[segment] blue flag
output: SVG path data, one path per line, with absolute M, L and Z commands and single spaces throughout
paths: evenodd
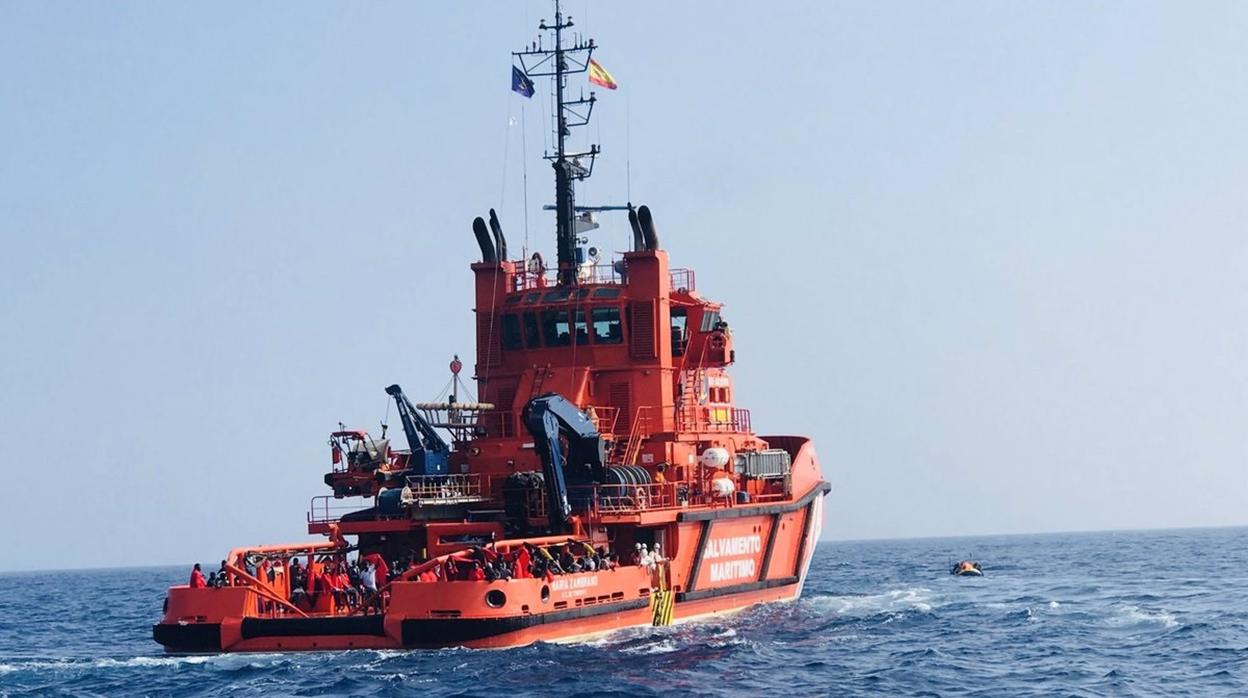
M 513 65 L 512 76 L 512 90 L 527 98 L 531 98 L 534 94 L 535 90 L 532 80 L 519 68 Z

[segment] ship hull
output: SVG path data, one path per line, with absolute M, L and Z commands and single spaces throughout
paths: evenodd
M 652 625 L 649 603 L 623 603 L 615 607 L 604 606 L 591 616 L 551 614 L 547 617 L 476 619 L 400 619 L 398 638 L 386 634 L 386 618 L 379 615 L 369 628 L 323 628 L 282 621 L 284 626 L 254 626 L 254 632 L 272 633 L 253 637 L 245 633 L 235 642 L 228 642 L 230 626 L 252 629 L 250 619 L 233 619 L 223 624 L 157 624 L 153 636 L 172 654 L 239 652 L 329 651 L 359 649 L 435 649 L 451 647 L 502 648 L 527 645 L 536 642 L 574 641 L 626 628 Z M 796 599 L 800 593 L 799 584 L 791 584 L 676 605 L 676 622 L 685 622 L 732 613 L 758 604 Z M 337 625 L 342 619 L 325 619 Z
M 625 628 L 652 625 L 652 597 L 658 588 L 667 587 L 674 596 L 672 619 L 676 622 L 734 612 L 756 604 L 796 599 L 800 594 L 819 533 L 825 482 L 797 501 L 767 505 L 737 506 L 690 513 L 674 522 L 668 542 L 673 557 L 657 570 L 633 564 L 613 570 L 560 575 L 551 579 L 516 579 L 488 582 L 393 583 L 386 614 L 297 617 L 256 614 L 257 596 L 247 587 L 216 589 L 171 588 L 164 619 L 152 629 L 154 638 L 171 653 L 310 651 L 362 649 L 427 649 L 448 647 L 495 648 L 518 646 L 540 641 L 568 641 Z

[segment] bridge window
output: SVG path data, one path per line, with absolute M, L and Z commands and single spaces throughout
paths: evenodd
M 550 347 L 570 346 L 570 336 L 569 313 L 565 310 L 548 310 L 542 312 L 542 328 L 545 341 L 545 346 Z
M 575 332 L 577 345 L 583 345 L 588 344 L 589 340 L 588 331 L 588 325 L 586 321 L 585 310 L 575 310 Z
M 543 302 L 547 303 L 565 301 L 569 299 L 570 295 L 570 291 L 567 289 L 557 289 L 546 293 L 543 298 Z
M 687 326 L 688 322 L 687 312 L 687 308 L 673 308 L 671 311 L 671 332 L 672 350 L 673 356 L 679 356 L 683 355 L 685 346 L 688 336 Z
M 519 317 L 515 314 L 510 313 L 502 315 L 501 320 L 501 332 L 502 348 L 506 350 L 512 350 L 521 348 L 522 344 Z
M 618 298 L 621 294 L 621 290 L 618 288 L 612 288 L 607 287 L 603 288 L 596 288 L 593 293 L 593 298 L 598 299 L 611 299 Z
M 714 330 L 720 321 L 720 315 L 718 310 L 708 310 L 703 314 L 701 326 L 701 332 L 708 332 Z
M 620 318 L 620 310 L 616 307 L 600 307 L 592 309 L 591 314 L 594 331 L 594 344 L 617 344 L 622 343 L 622 332 Z
M 536 312 L 529 311 L 523 314 L 523 325 L 525 346 L 530 349 L 539 347 L 541 343 L 539 328 L 539 324 Z

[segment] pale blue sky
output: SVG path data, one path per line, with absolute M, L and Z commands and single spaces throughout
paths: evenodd
M 584 200 L 623 201 L 630 155 L 632 201 L 651 205 L 674 266 L 694 266 L 701 291 L 724 302 L 738 350 L 737 395 L 761 431 L 811 434 L 833 485 L 824 535 L 853 538 L 1248 523 L 1248 42 L 1248 5 L 1233 2 L 855 3 L 580 3 L 568 8 L 622 88 L 602 96 L 590 136 L 606 149 Z M 0 417 L 9 539 L 0 569 L 175 563 L 218 559 L 230 546 L 301 539 L 308 499 L 325 492 L 326 434 L 340 421 L 376 429 L 392 381 L 419 397 L 438 393 L 450 354 L 472 355 L 470 219 L 496 206 L 515 248 L 524 239 L 521 124 L 527 127 L 530 242 L 551 252 L 551 176 L 539 157 L 545 128 L 541 96 L 528 103 L 509 92 L 509 51 L 528 41 L 549 3 L 144 3 L 0 2 L 0 329 Z M 611 220 L 597 240 L 607 250 L 626 246 L 626 224 Z

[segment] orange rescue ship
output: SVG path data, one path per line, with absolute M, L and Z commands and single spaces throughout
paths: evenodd
M 736 360 L 730 329 L 718 303 L 698 294 L 692 270 L 671 268 L 647 206 L 576 206 L 573 185 L 589 176 L 599 147 L 575 154 L 564 149 L 569 128 L 586 124 L 596 96 L 565 96 L 569 76 L 591 70 L 592 40 L 567 41 L 572 22 L 557 7 L 551 41 L 515 53 L 513 88 L 529 96 L 533 77 L 551 76 L 557 102 L 555 152 L 547 156 L 556 172 L 557 267 L 548 271 L 539 254 L 512 259 L 496 214 L 472 223 L 483 260 L 473 264 L 477 342 L 475 377 L 480 401 L 460 401 L 459 360 L 452 362 L 453 389 L 445 402 L 412 404 L 397 385 L 386 388 L 398 410 L 408 448 L 392 448 L 389 439 L 342 428 L 331 435 L 333 466 L 324 479 L 334 494 L 313 498 L 307 530 L 326 538 L 316 542 L 234 549 L 223 563 L 221 586 L 172 586 L 153 638 L 172 653 L 512 646 L 723 613 L 756 604 L 798 598 L 820 533 L 823 497 L 829 490 L 808 437 L 755 434 L 748 410 L 735 406 L 729 368 Z M 314 579 L 351 556 L 380 563 L 375 593 L 317 593 L 312 581 L 292 585 L 295 564 Z M 631 249 L 606 265 L 586 242 L 600 212 L 626 212 L 632 235 Z M 491 561 L 508 572 L 491 579 L 461 572 Z M 579 558 L 569 569 L 532 561 L 561 553 Z M 640 545 L 660 552 L 637 563 L 631 558 Z M 597 561 L 592 570 L 579 571 L 582 556 Z M 387 577 L 385 570 L 400 559 L 406 566 Z

